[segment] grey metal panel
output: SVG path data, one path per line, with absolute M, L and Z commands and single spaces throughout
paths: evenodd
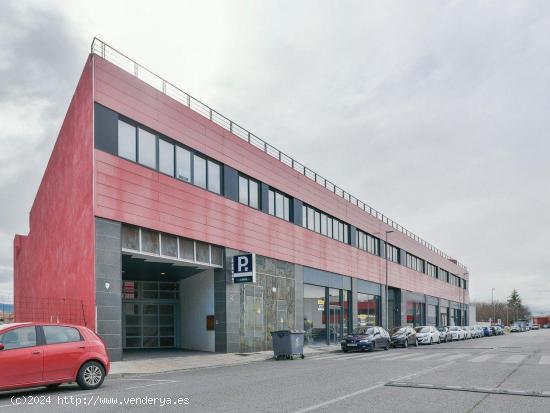
M 372 282 L 358 279 L 357 282 L 357 291 L 361 293 L 381 296 L 382 294 L 383 286 L 377 283 Z
M 261 194 L 260 207 L 261 211 L 265 213 L 268 213 L 269 209 L 268 196 L 269 186 L 261 181 L 260 186 L 260 196 Z
M 439 300 L 438 298 L 426 295 L 426 303 L 430 305 L 439 305 Z
M 402 290 L 407 301 L 408 300 L 423 303 L 427 302 L 426 301 L 426 297 L 425 295 L 421 293 L 417 293 L 405 290 Z
M 311 284 L 333 288 L 351 290 L 351 277 L 328 272 L 313 268 L 309 267 L 303 267 L 304 280 L 303 282 L 307 284 Z
M 95 258 L 97 328 L 97 332 L 105 339 L 112 362 L 122 360 L 122 329 L 121 325 L 122 315 L 122 301 L 121 296 L 122 274 L 121 239 L 121 226 L 119 222 L 96 218 L 96 258 Z
M 358 283 L 358 279 L 352 277 L 351 282 L 351 306 L 352 312 L 351 317 L 352 325 L 352 329 L 355 329 L 357 326 L 357 317 L 358 313 L 357 296 L 358 289 L 357 285 Z
M 94 109 L 94 138 L 95 148 L 99 149 L 112 154 L 117 155 L 118 153 L 118 114 L 115 112 L 95 102 Z
M 294 265 L 295 271 L 295 328 L 300 329 L 304 328 L 303 306 L 304 300 L 304 271 L 302 265 Z
M 343 276 L 342 279 L 342 288 L 345 290 L 351 290 L 352 286 L 352 278 L 347 276 Z
M 444 299 L 441 299 L 440 297 L 439 302 L 439 306 L 442 307 L 449 307 L 449 301 Z
M 226 165 L 223 165 L 223 193 L 225 197 L 234 201 L 238 202 L 238 171 Z

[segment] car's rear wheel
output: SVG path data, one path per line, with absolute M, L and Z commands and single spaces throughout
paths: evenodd
M 77 382 L 80 387 L 85 390 L 92 390 L 100 387 L 103 382 L 105 378 L 105 370 L 101 364 L 95 361 L 89 361 L 82 366 L 79 371 L 77 378 Z

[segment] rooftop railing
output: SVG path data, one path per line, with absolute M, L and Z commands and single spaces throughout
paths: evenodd
M 190 95 L 99 39 L 94 37 L 91 47 L 91 53 L 96 54 L 143 81 L 154 88 L 181 103 L 254 146 L 320 185 L 378 219 L 391 227 L 395 230 L 401 232 L 430 250 L 451 261 L 466 271 L 467 267 L 431 244 L 421 238 L 370 206 L 294 159 L 266 142 L 235 122 L 229 119 L 204 103 Z

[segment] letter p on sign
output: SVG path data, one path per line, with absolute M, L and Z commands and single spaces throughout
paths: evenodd
M 247 272 L 251 271 L 248 269 L 249 263 L 249 257 L 247 256 L 239 256 L 238 258 L 237 273 Z

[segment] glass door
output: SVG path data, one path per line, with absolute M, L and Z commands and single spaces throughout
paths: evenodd
M 334 305 L 330 305 L 329 310 L 329 344 L 339 344 L 342 337 L 342 318 L 343 312 L 341 306 Z

